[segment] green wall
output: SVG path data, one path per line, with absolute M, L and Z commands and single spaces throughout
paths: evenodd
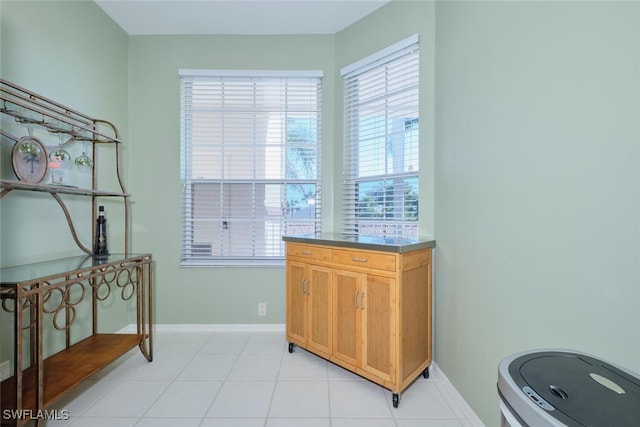
M 284 323 L 284 270 L 280 268 L 179 268 L 179 151 L 178 68 L 265 69 L 324 69 L 323 116 L 323 226 L 328 230 L 336 228 L 339 209 L 342 121 L 342 84 L 340 68 L 418 32 L 421 44 L 421 217 L 420 232 L 436 236 L 434 275 L 435 361 L 487 425 L 498 425 L 497 367 L 501 358 L 517 351 L 543 347 L 564 347 L 588 352 L 640 372 L 640 4 L 631 2 L 437 2 L 396 0 L 334 36 L 126 36 L 93 2 L 1 2 L 1 76 L 117 124 L 126 142 L 124 177 L 132 197 L 132 250 L 155 254 L 156 310 L 158 323 Z M 21 259 L 42 259 L 74 251 L 63 219 L 50 199 L 13 194 L 1 200 L 2 265 L 11 265 Z M 257 317 L 257 302 L 268 302 L 268 317 Z M 7 176 L 5 145 L 3 140 L 2 177 Z
M 129 82 L 132 166 L 130 172 L 134 183 L 130 190 L 135 194 L 133 210 L 134 243 L 136 250 L 153 252 L 156 262 L 156 299 L 158 323 L 201 323 L 205 324 L 228 323 L 284 323 L 284 267 L 180 267 L 180 202 L 181 198 L 179 120 L 179 69 L 306 69 L 323 70 L 323 187 L 332 188 L 335 171 L 331 160 L 333 149 L 333 93 L 334 83 L 333 62 L 334 36 L 322 36 L 136 36 L 130 38 L 130 67 Z M 322 194 L 323 211 L 331 212 L 331 191 Z M 267 302 L 267 316 L 257 317 L 258 302 Z
M 561 347 L 588 352 L 640 373 L 640 3 L 634 2 L 443 2 L 436 5 L 436 108 L 436 226 L 437 252 L 435 276 L 436 296 L 436 362 L 488 426 L 498 426 L 497 367 L 502 357 L 528 349 Z
M 127 60 L 128 36 L 91 1 L 14 1 L 0 0 L 0 75 L 5 79 L 91 116 L 113 121 L 127 140 L 128 115 L 127 86 L 128 65 Z M 62 212 L 55 200 L 47 194 L 14 192 L 0 200 L 2 237 L 0 249 L 1 265 L 6 266 L 77 254 L 78 250 L 73 241 Z M 91 243 L 91 230 L 93 219 L 87 213 L 88 198 L 67 198 L 71 214 L 75 221 L 81 241 L 88 247 Z M 111 227 L 110 236 L 113 240 L 112 250 L 122 250 L 121 202 L 105 203 Z M 113 150 L 100 150 L 100 186 L 105 189 L 117 189 L 117 182 L 112 178 Z M 2 178 L 13 177 L 10 156 L 12 144 L 4 136 L 0 145 L 2 156 L 0 164 Z M 33 134 L 48 146 L 58 145 L 59 137 L 36 127 Z M 15 126 L 12 120 L 3 117 L 2 127 L 16 136 L 23 136 L 28 133 L 24 126 Z M 69 149 L 74 156 L 81 154 L 82 144 L 75 144 Z M 122 164 L 127 165 L 127 147 L 125 146 Z M 89 177 L 76 173 L 75 177 L 84 182 Z M 125 184 L 128 177 L 124 172 Z
M 126 141 L 128 122 L 127 78 L 128 74 L 128 36 L 91 1 L 11 1 L 1 0 L 0 5 L 0 77 L 91 116 L 109 120 L 116 124 Z M 49 194 L 13 191 L 0 200 L 0 260 L 3 267 L 82 254 L 74 243 L 62 210 Z M 90 199 L 85 197 L 63 196 L 83 245 L 90 247 L 92 224 Z M 101 332 L 115 331 L 133 322 L 136 316 L 130 304 L 114 304 L 112 308 L 99 314 Z M 122 250 L 124 227 L 119 217 L 123 211 L 121 201 L 103 200 L 109 219 L 111 251 Z M 12 358 L 12 317 L 0 309 L 0 361 Z M 100 150 L 100 184 L 103 188 L 115 190 L 117 185 L 112 176 L 113 152 L 108 146 Z M 45 328 L 48 334 L 44 344 L 44 354 L 56 353 L 64 347 L 64 334 L 51 328 L 52 315 L 45 315 Z M 72 335 L 76 340 L 89 334 L 91 326 L 89 304 L 79 304 Z M 2 136 L 0 143 L 0 177 L 14 179 L 10 158 L 13 142 Z M 3 130 L 19 137 L 29 134 L 27 129 L 3 115 L 1 124 Z M 60 142 L 58 136 L 35 127 L 32 134 L 48 146 L 55 146 Z M 73 171 L 66 176 L 91 185 L 90 175 Z M 74 157 L 82 153 L 82 144 L 75 144 L 67 148 Z M 125 147 L 123 163 L 126 167 L 128 154 Z M 113 304 L 113 298 L 109 298 L 104 304 Z

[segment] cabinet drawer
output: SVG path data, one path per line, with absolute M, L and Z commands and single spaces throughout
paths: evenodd
M 335 249 L 332 256 L 333 262 L 341 265 L 362 267 L 390 271 L 396 271 L 396 255 L 388 253 L 360 251 L 356 250 L 339 250 Z
M 293 243 L 286 243 L 286 256 L 289 257 L 291 256 L 304 259 L 320 261 L 326 262 L 330 262 L 331 258 L 331 249 L 317 246 L 313 245 L 309 245 Z

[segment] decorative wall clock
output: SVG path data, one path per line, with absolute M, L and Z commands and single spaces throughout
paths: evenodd
M 14 171 L 19 180 L 29 183 L 40 183 L 45 179 L 48 168 L 48 157 L 45 146 L 36 138 L 31 136 L 26 136 L 19 139 L 14 145 L 12 153 L 12 163 Z

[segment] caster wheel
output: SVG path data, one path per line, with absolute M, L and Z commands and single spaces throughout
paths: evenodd
M 392 400 L 393 406 L 394 408 L 398 408 L 400 397 L 398 393 L 393 393 L 392 396 Z
M 427 367 L 423 372 L 422 376 L 426 379 L 429 378 L 430 374 L 429 371 L 429 367 Z
M 289 353 L 293 353 L 294 351 L 294 345 L 293 343 L 289 343 L 288 347 L 288 351 Z

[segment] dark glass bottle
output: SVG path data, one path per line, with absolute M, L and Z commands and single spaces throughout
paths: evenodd
M 105 257 L 109 255 L 107 245 L 107 230 L 106 223 L 107 221 L 104 214 L 104 206 L 99 206 L 99 214 L 96 220 L 95 240 L 94 247 L 94 256 L 99 257 Z

